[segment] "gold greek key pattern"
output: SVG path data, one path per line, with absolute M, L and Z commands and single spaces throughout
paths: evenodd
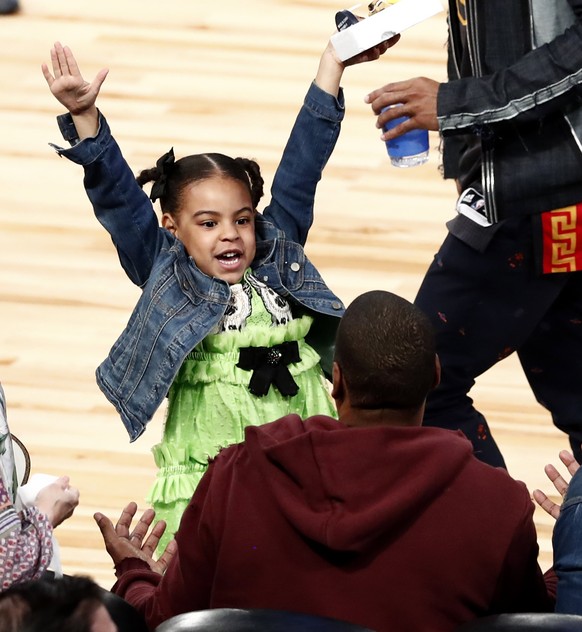
M 577 219 L 577 206 L 572 206 L 557 210 L 552 212 L 550 217 L 552 242 L 551 265 L 553 272 L 560 271 L 568 272 L 576 270 L 576 257 L 577 235 L 576 231 Z
M 459 21 L 463 27 L 467 27 L 466 6 L 466 0 L 457 0 L 457 12 Z

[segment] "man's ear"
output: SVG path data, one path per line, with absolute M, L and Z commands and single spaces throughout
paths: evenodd
M 175 236 L 177 232 L 177 226 L 176 222 L 174 218 L 171 214 L 167 213 L 163 213 L 161 221 L 163 227 Z
M 440 383 L 441 379 L 441 365 L 440 360 L 438 354 L 435 354 L 435 367 L 434 382 L 432 388 L 432 389 L 436 389 Z
M 337 402 L 343 401 L 345 394 L 345 390 L 342 373 L 340 366 L 335 362 L 333 362 L 332 369 L 332 388 L 331 395 L 333 399 Z

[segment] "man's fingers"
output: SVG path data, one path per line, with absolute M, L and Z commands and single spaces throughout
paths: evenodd
M 114 527 L 110 519 L 100 512 L 94 513 L 94 518 L 102 534 L 108 552 L 116 564 L 127 557 L 136 557 L 145 561 L 157 572 L 163 572 L 175 551 L 175 544 L 167 547 L 158 562 L 154 562 L 153 554 L 166 528 L 166 523 L 162 521 L 157 522 L 147 534 L 155 518 L 155 511 L 151 508 L 146 510 L 130 534 L 129 530 L 133 519 L 137 511 L 137 506 L 136 502 L 130 502 L 123 510 L 117 523 Z
M 568 488 L 568 484 L 563 478 L 556 468 L 553 465 L 549 464 L 544 468 L 544 470 L 547 476 L 553 484 L 556 489 L 561 496 L 564 497 L 566 493 Z
M 157 571 L 163 574 L 167 569 L 171 560 L 174 556 L 177 550 L 177 543 L 173 538 L 168 544 L 156 564 L 157 566 Z
M 554 518 L 557 519 L 559 515 L 560 511 L 560 506 L 551 500 L 545 493 L 540 490 L 534 490 L 533 495 L 534 499 L 541 508 Z
M 133 519 L 137 511 L 137 504 L 134 502 L 130 502 L 123 510 L 117 523 L 115 527 L 116 533 L 121 537 L 129 539 L 129 530 Z
M 114 563 L 116 565 L 128 557 L 135 557 L 142 560 L 140 547 L 132 546 L 128 539 L 119 536 L 111 520 L 101 513 L 98 512 L 94 514 L 94 518 L 101 532 L 104 541 L 105 547 L 107 551 Z
M 567 468 L 572 477 L 581 465 L 577 462 L 572 453 L 566 450 L 562 450 L 559 454 L 559 457 L 561 461 Z
M 412 130 L 417 128 L 414 119 L 404 112 L 404 106 L 387 108 L 378 118 L 376 125 L 382 129 L 381 139 L 385 141 L 393 139 Z M 404 117 L 398 124 L 391 122 Z
M 401 36 L 401 34 L 397 34 L 393 36 L 388 40 L 386 41 L 387 47 L 388 48 L 392 47 L 393 46 L 400 40 Z
M 106 542 L 115 534 L 115 530 L 113 524 L 109 518 L 100 512 L 96 512 L 93 517 L 99 528 L 104 540 Z
M 129 536 L 132 543 L 141 546 L 142 540 L 146 536 L 147 532 L 155 517 L 155 513 L 153 509 L 147 509 L 142 515 L 136 526 L 130 536 Z
M 406 90 L 411 86 L 411 80 L 395 82 L 387 84 L 382 87 L 371 92 L 365 96 L 364 101 L 367 103 L 371 104 L 375 112 L 379 113 L 381 109 L 387 105 L 391 105 L 404 102 L 406 99 Z
M 155 551 L 161 538 L 164 533 L 166 529 L 166 522 L 160 519 L 154 526 L 151 531 L 151 532 L 145 541 L 142 547 L 142 551 L 146 553 L 148 556 L 153 557 Z

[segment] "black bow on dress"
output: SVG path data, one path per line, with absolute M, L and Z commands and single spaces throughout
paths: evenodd
M 240 349 L 239 361 L 236 366 L 244 370 L 253 370 L 249 385 L 249 390 L 253 394 L 260 397 L 267 394 L 272 383 L 284 396 L 295 396 L 299 389 L 286 365 L 300 361 L 299 349 L 297 341 L 289 341 L 270 347 L 248 347 Z

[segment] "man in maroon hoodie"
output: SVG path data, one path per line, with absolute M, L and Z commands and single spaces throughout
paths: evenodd
M 302 420 L 293 414 L 263 426 L 247 427 L 245 442 L 225 449 L 212 462 L 183 517 L 180 528 L 165 555 L 155 563 L 151 557 L 162 525 L 144 539 L 154 516 L 147 511 L 130 535 L 130 523 L 137 510 L 134 502 L 127 507 L 116 527 L 101 513 L 94 515 L 115 564 L 118 580 L 113 589 L 144 614 L 151 628 L 176 614 L 199 609 L 227 607 L 280 609 L 336 617 L 379 631 L 451 631 L 470 619 L 500 612 L 551 610 L 554 605 L 537 562 L 538 552 L 532 502 L 526 487 L 505 472 L 474 459 L 471 444 L 458 432 L 421 426 L 426 395 L 438 382 L 440 372 L 431 326 L 420 310 L 407 301 L 388 292 L 376 291 L 359 296 L 347 309 L 337 334 L 332 390 L 340 421 L 321 415 Z

